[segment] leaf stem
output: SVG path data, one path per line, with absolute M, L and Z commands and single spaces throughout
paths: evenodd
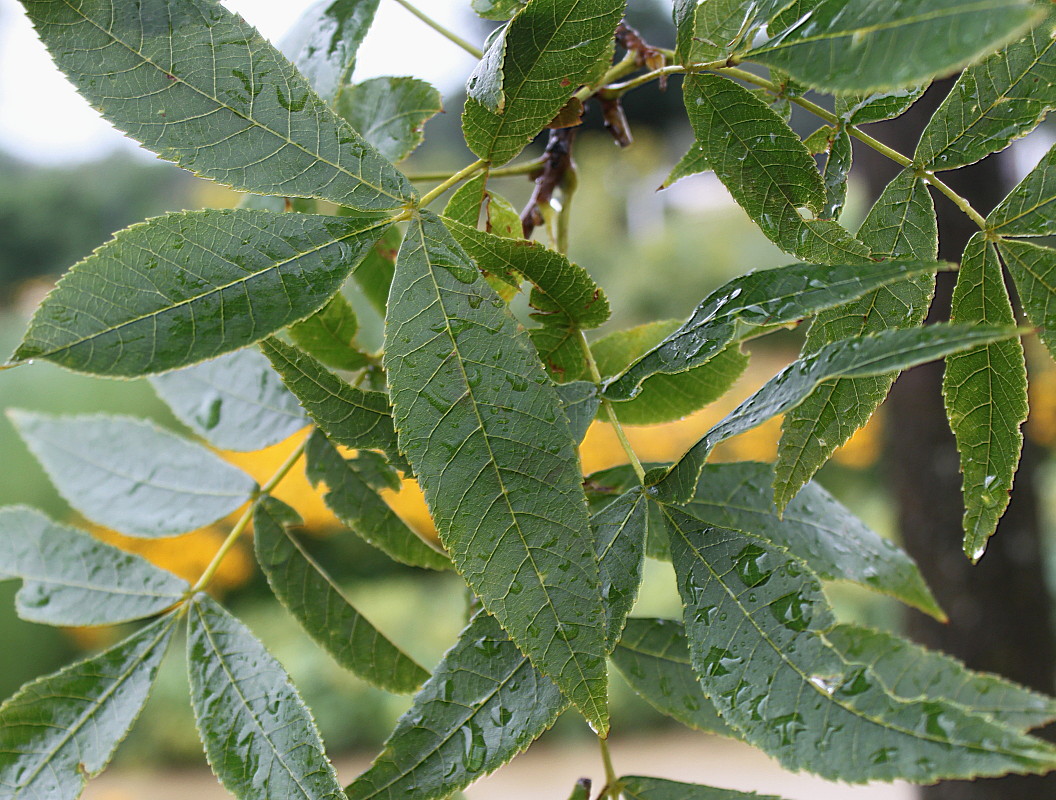
M 614 800 L 618 797 L 622 788 L 614 768 L 608 744 L 606 739 L 599 737 L 598 738 L 606 780 L 606 785 L 600 794 L 598 800 L 602 800 L 606 796 Z
M 419 202 L 419 207 L 424 208 L 450 188 L 465 179 L 484 168 L 488 162 L 484 159 L 480 159 L 473 163 L 453 174 L 437 186 L 424 195 Z
M 530 174 L 542 168 L 546 160 L 544 156 L 532 160 L 514 165 L 489 170 L 489 178 L 495 177 L 516 176 Z M 454 174 L 449 171 L 441 171 L 417 173 L 407 176 L 410 181 L 446 181 Z
M 477 59 L 481 59 L 484 54 L 482 50 L 464 39 L 435 20 L 430 17 L 406 0 L 394 0 L 400 5 L 430 27 Z
M 583 102 L 612 82 L 629 74 L 639 67 L 634 53 L 629 52 L 625 57 L 607 70 L 598 81 L 593 84 L 581 87 L 573 96 Z
M 235 545 L 252 520 L 253 514 L 261 499 L 270 493 L 289 473 L 305 452 L 307 441 L 307 436 L 283 463 L 272 477 L 263 485 L 230 532 L 197 582 L 188 592 L 188 596 L 204 591 L 215 576 L 223 560 Z

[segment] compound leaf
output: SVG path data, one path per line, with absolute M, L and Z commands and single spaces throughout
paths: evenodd
M 350 86 L 342 92 L 337 104 L 337 111 L 388 161 L 396 163 L 406 158 L 420 145 L 424 138 L 423 127 L 428 120 L 443 110 L 441 96 L 435 88 L 425 81 L 410 77 L 378 77 Z
M 974 561 L 978 561 L 1007 506 L 1023 443 L 1021 427 L 1028 414 L 1027 377 L 1024 350 L 1018 338 L 992 343 L 947 357 L 942 389 L 949 421 L 957 443 L 963 477 L 964 515 L 964 551 Z M 995 246 L 981 232 L 972 237 L 966 248 L 952 298 L 951 320 L 955 322 L 1015 325 L 1015 317 L 1005 285 L 1002 269 Z
M 172 636 L 178 617 L 175 611 L 154 622 L 107 650 L 26 685 L 0 707 L 0 795 L 11 798 L 47 798 L 51 800 L 75 800 L 82 793 L 86 779 L 101 772 L 134 722 L 147 699 Z
M 132 4 L 103 0 L 88 0 L 76 3 L 22 0 L 29 16 L 57 64 L 79 90 L 105 118 L 162 157 L 198 174 L 239 189 L 284 197 L 316 197 L 361 210 L 396 210 L 416 197 L 408 180 L 367 144 L 353 128 L 334 113 L 287 60 L 240 17 L 211 0 L 145 0 Z
M 473 590 L 541 671 L 553 679 L 600 732 L 607 728 L 600 586 L 573 438 L 555 390 L 500 299 L 486 283 L 471 260 L 434 215 L 425 213 L 413 220 L 398 259 L 386 327 L 385 364 L 401 449 L 415 469 L 444 546 Z
M 20 410 L 10 410 L 7 415 L 66 501 L 91 520 L 129 535 L 151 538 L 177 535 L 204 526 L 234 511 L 251 497 L 257 487 L 253 479 L 200 445 L 158 428 L 151 423 L 123 416 L 53 416 Z
M 492 70 L 501 70 L 501 102 L 493 103 L 502 113 L 497 113 L 471 97 L 467 99 L 462 121 L 466 142 L 476 155 L 497 167 L 517 155 L 554 117 L 580 85 L 598 77 L 599 68 L 607 68 L 606 57 L 612 52 L 614 32 L 623 15 L 625 0 L 534 0 L 511 20 L 501 39 L 505 52 L 490 65 Z
M 1027 0 L 906 0 L 893 5 L 877 4 L 869 0 L 823 0 L 791 26 L 746 54 L 745 58 L 786 71 L 810 87 L 836 93 L 869 92 L 908 87 L 950 72 L 1001 46 L 1037 20 L 1037 6 Z
M 259 450 L 278 443 L 305 427 L 309 421 L 296 399 L 285 387 L 265 357 L 256 349 L 242 349 L 209 361 L 149 378 L 154 390 L 182 422 L 214 446 L 222 449 L 247 452 Z
M 301 524 L 301 519 L 293 509 L 273 497 L 267 497 L 256 506 L 253 519 L 254 543 L 257 559 L 277 597 L 311 637 L 341 665 L 371 684 L 391 692 L 408 693 L 415 692 L 428 677 L 428 673 L 382 634 L 354 608 L 331 578 L 310 556 L 287 526 Z
M 24 582 L 16 597 L 16 610 L 22 619 L 43 624 L 69 626 L 108 625 L 151 616 L 179 603 L 189 586 L 185 581 L 153 565 L 140 556 L 124 552 L 77 529 L 57 524 L 36 510 L 23 507 L 0 508 L 0 562 L 3 566 L 3 577 L 18 577 Z
M 72 268 L 38 308 L 15 359 L 45 358 L 73 370 L 110 376 L 133 376 L 170 370 L 239 349 L 315 312 L 329 299 L 382 233 L 388 221 L 378 216 L 337 217 L 237 209 L 173 213 L 132 226 Z
M 280 797 L 307 800 L 345 800 L 332 765 L 328 760 L 315 723 L 284 669 L 243 624 L 205 595 L 198 594 L 189 606 L 188 663 L 192 702 L 200 736 L 213 771 L 228 790 L 238 798 Z

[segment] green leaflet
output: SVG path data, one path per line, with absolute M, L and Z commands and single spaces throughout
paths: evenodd
M 612 51 L 614 31 L 623 15 L 625 0 L 532 0 L 510 23 L 504 35 L 505 52 L 501 61 L 503 103 L 496 103 L 503 113 L 494 113 L 476 99 L 467 99 L 462 121 L 466 142 L 478 157 L 491 161 L 493 166 L 504 164 L 520 152 L 536 134 L 548 124 L 580 85 L 596 78 L 607 57 Z M 493 63 L 490 68 L 499 70 L 500 64 Z
M 397 262 L 386 327 L 385 363 L 401 450 L 413 466 L 446 549 L 470 586 L 539 669 L 554 679 L 600 733 L 607 729 L 600 583 L 591 541 L 574 442 L 555 391 L 504 305 L 436 216 L 425 212 L 412 222 Z
M 180 602 L 189 586 L 185 581 L 153 565 L 140 556 L 123 552 L 77 529 L 57 524 L 36 510 L 23 507 L 0 508 L 0 563 L 4 567 L 2 577 L 18 577 L 24 582 L 16 597 L 16 609 L 21 619 L 44 624 L 70 626 L 114 624 L 154 615 Z
M 823 0 L 793 25 L 745 55 L 745 59 L 782 69 L 810 87 L 836 93 L 867 92 L 908 87 L 950 72 L 1009 41 L 1037 19 L 1037 6 L 1027 0 L 907 0 L 894 4 L 878 4 L 870 0 Z
M 520 274 L 534 285 L 528 301 L 532 309 L 531 318 L 540 322 L 542 327 L 530 330 L 529 334 L 542 361 L 559 382 L 586 377 L 587 370 L 580 330 L 598 327 L 609 318 L 610 310 L 607 297 L 585 270 L 562 255 L 536 242 L 504 237 L 484 232 L 452 220 L 448 226 L 452 235 L 481 269 L 512 284 L 518 284 Z
M 823 219 L 838 219 L 843 209 L 846 199 L 848 179 L 852 160 L 852 147 L 850 135 L 844 126 L 840 125 L 833 132 L 829 141 L 825 163 L 821 173 L 826 193 L 825 206 L 819 216 Z
M 254 543 L 257 559 L 277 597 L 311 637 L 341 665 L 374 686 L 396 693 L 413 693 L 429 677 L 428 673 L 382 634 L 353 607 L 330 577 L 310 556 L 289 530 L 287 526 L 302 524 L 301 519 L 293 509 L 273 497 L 266 497 L 255 508 L 253 520 Z
M 672 421 L 684 417 L 709 404 L 726 392 L 747 367 L 749 357 L 735 344 L 731 344 L 700 365 L 672 375 L 657 373 L 644 380 L 634 398 L 614 406 L 618 418 L 624 424 L 645 425 Z M 630 365 L 674 332 L 680 325 L 679 320 L 666 320 L 646 324 L 610 334 L 592 343 L 591 349 L 602 376 L 620 375 Z
M 679 589 L 683 599 L 692 662 L 702 686 L 728 724 L 738 729 L 747 741 L 778 759 L 784 766 L 850 782 L 903 778 L 924 783 L 943 778 L 1049 770 L 1056 759 L 1056 748 L 932 696 L 905 700 L 894 697 L 867 667 L 848 663 L 824 636 L 836 624 L 816 578 L 807 565 L 755 536 L 708 526 L 669 506 L 665 513 Z
M 395 163 L 403 160 L 420 145 L 424 138 L 423 127 L 427 121 L 443 110 L 439 92 L 427 82 L 411 77 L 378 77 L 350 86 L 342 92 L 336 106 L 337 112 L 345 119 L 388 161 Z
M 740 462 L 705 465 L 693 498 L 683 510 L 711 526 L 751 532 L 801 559 L 823 578 L 850 580 L 894 597 L 939 619 L 945 617 L 914 562 L 902 549 L 875 533 L 819 485 L 809 482 L 800 494 L 779 515 L 772 499 L 773 468 L 768 464 Z
M 503 63 L 505 59 L 507 43 L 506 36 L 509 30 L 509 25 L 499 25 L 489 36 L 483 56 L 469 76 L 466 83 L 466 92 L 467 98 L 479 103 L 485 110 L 493 114 L 502 114 L 505 109 L 506 98 L 503 89 L 504 80 Z
M 615 401 L 634 398 L 643 381 L 657 374 L 677 374 L 710 361 L 732 342 L 745 339 L 771 326 L 786 324 L 853 299 L 875 288 L 917 277 L 932 275 L 940 265 L 934 262 L 889 261 L 850 265 L 824 266 L 801 264 L 749 273 L 734 279 L 708 295 L 683 325 L 633 363 L 620 375 L 608 381 L 604 389 L 605 396 Z
M 446 556 L 429 545 L 410 529 L 377 493 L 384 488 L 397 490 L 401 487 L 398 475 L 381 457 L 368 451 L 360 451 L 356 457 L 347 459 L 339 453 L 325 436 L 318 429 L 309 438 L 306 452 L 308 477 L 313 485 L 326 484 L 329 488 L 323 500 L 339 520 L 367 542 L 384 552 L 396 561 L 412 566 L 440 570 L 453 568 Z
M 861 263 L 869 259 L 869 250 L 835 222 L 817 217 L 825 208 L 825 188 L 812 157 L 799 138 L 768 104 L 729 79 L 708 73 L 688 75 L 683 84 L 684 100 L 702 158 L 708 163 L 739 204 L 775 244 L 805 261 L 822 264 Z
M 352 371 L 363 368 L 370 363 L 366 355 L 355 348 L 355 336 L 358 330 L 358 321 L 351 303 L 339 292 L 321 309 L 313 315 L 289 328 L 289 335 L 296 345 L 326 366 L 336 369 Z
M 627 620 L 623 636 L 610 658 L 636 692 L 659 711 L 691 728 L 739 739 L 738 734 L 723 722 L 711 701 L 704 695 L 691 666 L 688 643 L 682 623 L 671 620 L 636 618 L 632 617 Z
M 327 370 L 311 356 L 273 337 L 261 343 L 261 349 L 287 386 L 315 422 L 335 443 L 354 448 L 382 450 L 396 460 L 399 454 L 389 401 L 382 392 L 366 391 L 353 386 Z
M 873 335 L 844 339 L 825 346 L 784 369 L 713 428 L 682 457 L 657 484 L 664 498 L 676 502 L 688 502 L 692 496 L 705 460 L 716 444 L 752 428 L 768 419 L 798 406 L 824 381 L 840 377 L 857 377 L 881 375 L 985 344 L 1017 336 L 1019 332 L 1014 328 L 937 324 L 922 328 L 886 330 Z
M 998 240 L 997 245 L 998 251 L 1013 277 L 1023 308 L 1032 324 L 1040 329 L 1039 336 L 1051 354 L 1056 354 L 1056 306 L 1053 302 L 1056 283 L 1056 250 L 1016 240 Z
M 135 376 L 174 369 L 241 348 L 313 313 L 338 291 L 340 285 L 381 234 L 387 221 L 379 216 L 338 217 L 242 210 L 212 210 L 169 214 L 130 227 L 72 268 L 37 310 L 15 359 L 45 358 L 73 370 L 111 376 Z
M 618 641 L 628 615 L 636 600 L 641 581 L 645 551 L 647 502 L 644 494 L 637 490 L 632 490 L 592 515 L 591 521 L 602 584 L 602 596 L 605 600 L 606 633 L 607 651 Z
M 783 508 L 836 450 L 864 425 L 886 396 L 897 374 L 838 379 L 824 382 L 798 407 L 789 411 L 784 420 L 775 473 L 775 498 L 778 508 Z M 877 253 L 897 258 L 934 259 L 938 251 L 938 234 L 934 204 L 925 183 L 910 169 L 897 175 L 881 194 L 862 225 L 857 236 Z M 935 288 L 932 276 L 924 275 L 908 280 L 895 282 L 866 293 L 855 301 L 821 312 L 812 323 L 804 349 L 812 353 L 830 342 L 892 328 L 910 328 L 923 323 Z
M 860 125 L 896 118 L 906 111 L 922 96 L 928 85 L 926 83 L 915 87 L 894 89 L 866 94 L 842 94 L 835 97 L 835 112 L 840 119 L 849 124 Z
M 278 797 L 308 800 L 343 800 L 343 794 L 310 713 L 283 668 L 245 626 L 205 594 L 197 594 L 190 603 L 187 658 L 192 701 L 199 732 L 210 766 L 227 790 L 239 798 Z
M 770 795 L 762 795 L 752 792 L 744 792 L 641 776 L 624 776 L 619 779 L 622 789 L 622 794 L 629 800 L 781 800 L 781 798 Z
M 86 415 L 78 416 L 53 416 L 12 409 L 7 414 L 33 455 L 38 459 L 63 498 L 89 519 L 129 535 L 154 538 L 177 535 L 208 524 L 228 514 L 250 499 L 257 487 L 250 476 L 228 464 L 207 449 L 146 422 L 123 416 Z
M 282 441 L 306 426 L 309 421 L 296 399 L 285 387 L 267 360 L 256 349 L 242 349 L 212 360 L 171 372 L 150 377 L 150 382 L 156 393 L 182 422 L 217 448 L 247 452 L 259 450 Z
M 101 772 L 134 722 L 147 699 L 172 636 L 178 616 L 175 611 L 155 621 L 106 651 L 25 685 L 0 707 L 0 794 L 9 798 L 47 798 L 51 800 L 75 800 L 82 793 L 86 779 Z
M 486 19 L 498 21 L 503 21 L 509 19 L 526 4 L 527 0 L 472 0 L 472 8 L 477 14 Z
M 1032 130 L 1056 104 L 1056 42 L 1053 37 L 1056 14 L 1050 13 L 1045 22 L 1032 30 L 1026 37 L 965 70 L 924 130 L 914 156 L 914 161 L 925 169 L 938 171 L 958 168 L 975 162 L 1008 146 L 1011 142 Z
M 242 190 L 285 197 L 315 197 L 362 210 L 394 210 L 415 199 L 414 187 L 314 93 L 308 83 L 276 49 L 240 18 L 212 0 L 146 0 L 133 4 L 104 0 L 84 0 L 75 4 L 48 0 L 21 0 L 56 63 L 80 91 L 105 118 L 161 156 L 197 174 Z
M 933 697 L 959 705 L 973 713 L 984 714 L 999 723 L 1020 731 L 1044 725 L 1056 718 L 1056 700 L 1016 684 L 997 675 L 968 670 L 960 661 L 938 652 L 928 650 L 890 633 L 844 624 L 836 627 L 826 633 L 826 637 L 848 662 L 866 664 L 892 694 L 900 698 Z
M 346 789 L 348 800 L 402 800 L 412 794 L 418 800 L 433 800 L 446 797 L 507 762 L 551 726 L 568 703 L 554 683 L 535 669 L 491 616 L 482 611 L 476 615 L 415 698 L 413 706 L 402 716 L 373 764 Z
M 759 2 L 752 0 L 675 0 L 673 9 L 676 28 L 676 60 L 682 64 L 718 61 L 730 55 L 745 41 L 750 41 L 756 29 L 784 6 L 789 4 L 790 0 L 766 0 Z
M 1018 338 L 994 343 L 947 357 L 942 389 L 948 417 L 956 438 L 963 478 L 964 512 L 964 552 L 974 561 L 978 561 L 1008 504 L 1014 476 L 1019 463 L 1023 437 L 1020 429 L 1028 414 L 1027 377 L 1024 350 Z M 1003 273 L 996 249 L 981 231 L 968 242 L 952 298 L 951 317 L 952 322 L 1015 325 L 1015 317 L 1005 285 Z
M 389 289 L 394 271 L 395 261 L 403 236 L 398 227 L 393 226 L 388 228 L 378 241 L 358 266 L 353 269 L 353 278 L 365 297 L 376 311 L 384 318 Z M 339 209 L 339 214 L 344 213 Z
M 987 217 L 988 228 L 1004 236 L 1021 236 L 1028 237 L 1056 235 L 1056 147 L 1052 147 L 1033 169 Z
M 453 193 L 444 210 L 443 216 L 447 219 L 453 220 L 471 228 L 477 228 L 478 222 L 483 221 L 485 232 L 508 238 L 523 239 L 523 227 L 518 213 L 509 201 L 487 188 L 488 174 L 485 170 L 464 183 Z M 500 273 L 497 277 L 512 283 L 514 278 Z
M 685 154 L 671 171 L 660 188 L 668 188 L 682 178 L 704 172 L 710 169 L 703 147 L 700 143 L 694 142 L 689 151 Z
M 577 444 L 581 444 L 591 424 L 597 415 L 601 400 L 597 387 L 588 381 L 576 381 L 557 385 L 556 389 L 572 431 L 573 439 Z
M 317 95 L 326 103 L 333 104 L 345 90 L 354 69 L 357 51 L 373 22 L 380 0 L 319 0 L 307 9 L 283 38 L 279 47 L 307 80 Z

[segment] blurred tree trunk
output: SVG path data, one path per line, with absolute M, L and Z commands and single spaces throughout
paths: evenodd
M 936 362 L 908 371 L 898 379 L 887 402 L 886 462 L 905 547 L 916 560 L 951 622 L 944 625 L 917 612 L 910 612 L 906 622 L 911 638 L 957 657 L 974 669 L 995 672 L 1038 690 L 1052 693 L 1056 645 L 1052 625 L 1052 603 L 1043 572 L 1036 482 L 1037 448 L 1027 442 L 1008 509 L 979 564 L 973 567 L 961 550 L 963 509 L 958 455 L 944 412 L 941 390 L 943 363 Z M 971 781 L 951 781 L 920 789 L 925 800 L 1033 800 L 1056 796 L 1056 774 L 1045 777 L 1012 777 Z M 960 171 L 943 174 L 943 178 L 985 216 L 1012 187 L 1000 154 Z M 952 83 L 948 81 L 937 83 L 903 118 L 875 127 L 877 137 L 904 153 L 912 154 L 919 134 Z M 940 236 L 940 258 L 958 263 L 968 239 L 978 228 L 945 197 L 935 192 Z M 874 198 L 895 173 L 890 164 L 861 148 L 857 149 Z M 928 322 L 948 319 L 955 274 L 942 272 Z

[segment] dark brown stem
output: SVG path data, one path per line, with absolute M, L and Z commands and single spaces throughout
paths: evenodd
M 544 165 L 535 178 L 535 188 L 521 216 L 524 238 L 530 238 L 535 228 L 545 222 L 540 208 L 550 205 L 554 192 L 563 184 L 567 174 L 574 168 L 572 157 L 572 147 L 576 133 L 576 128 L 563 128 L 550 131 L 548 143 L 544 152 Z

